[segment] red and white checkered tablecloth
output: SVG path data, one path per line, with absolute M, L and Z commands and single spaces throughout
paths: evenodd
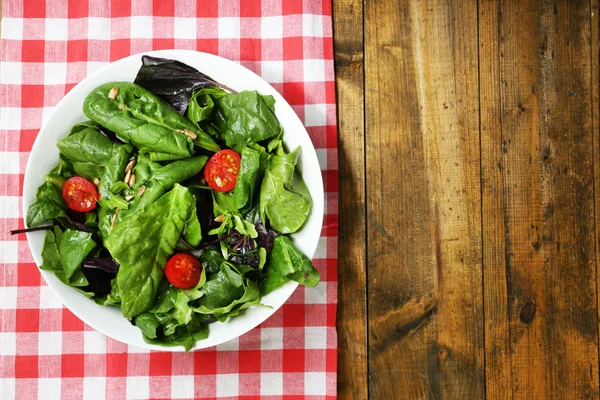
M 337 340 L 335 327 L 337 292 L 337 144 L 331 8 L 331 0 L 31 0 L 4 0 L 1 39 L 0 102 L 0 399 L 238 398 L 332 398 L 336 396 Z M 198 50 L 219 55 L 241 63 L 267 80 L 284 96 L 304 122 L 315 146 L 323 173 L 326 195 L 324 229 L 313 261 L 323 280 L 315 289 L 298 288 L 285 305 L 261 326 L 224 345 L 188 353 L 154 352 L 128 346 L 108 338 L 87 326 L 63 306 L 44 282 L 31 256 L 25 236 L 11 237 L 8 230 L 23 227 L 21 198 L 23 177 L 30 150 L 41 125 L 64 94 L 87 75 L 120 58 L 140 52 L 168 48 Z

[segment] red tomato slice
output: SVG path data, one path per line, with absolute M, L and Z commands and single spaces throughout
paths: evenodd
M 195 258 L 188 254 L 180 253 L 171 257 L 168 261 L 164 269 L 164 271 L 168 281 L 174 286 L 181 289 L 188 289 L 197 285 L 200 279 L 202 270 L 200 262 Z
M 228 149 L 226 150 L 222 150 L 214 154 L 212 158 L 207 163 L 204 170 L 204 176 L 209 186 L 210 186 L 215 190 L 221 192 L 227 192 L 234 189 L 239 171 L 241 159 L 240 155 L 234 151 Z
M 96 206 L 97 201 L 99 197 L 97 189 L 93 183 L 82 177 L 78 176 L 74 176 L 66 181 L 62 189 L 62 195 L 69 208 L 81 212 L 87 212 L 93 210 Z

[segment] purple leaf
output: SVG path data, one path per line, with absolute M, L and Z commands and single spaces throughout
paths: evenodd
M 264 248 L 269 253 L 272 249 L 274 241 L 278 234 L 275 230 L 269 228 L 267 231 L 261 220 L 254 225 L 258 234 L 257 241 L 258 245 Z

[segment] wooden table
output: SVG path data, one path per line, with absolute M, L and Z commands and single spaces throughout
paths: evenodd
M 599 78 L 599 1 L 504 1 L 334 0 L 334 35 L 339 121 L 340 212 L 339 259 L 339 394 L 341 399 L 416 399 L 599 398 L 598 275 L 600 213 Z

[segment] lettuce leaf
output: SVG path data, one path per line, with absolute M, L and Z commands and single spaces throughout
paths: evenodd
M 175 247 L 189 217 L 195 208 L 195 199 L 188 189 L 176 183 L 172 190 L 141 210 L 116 223 L 105 244 L 111 255 L 121 265 L 117 276 L 117 282 L 121 295 L 121 307 L 123 316 L 129 319 L 151 309 L 156 299 L 159 284 L 163 277 L 163 269 L 169 256 L 173 254 Z

